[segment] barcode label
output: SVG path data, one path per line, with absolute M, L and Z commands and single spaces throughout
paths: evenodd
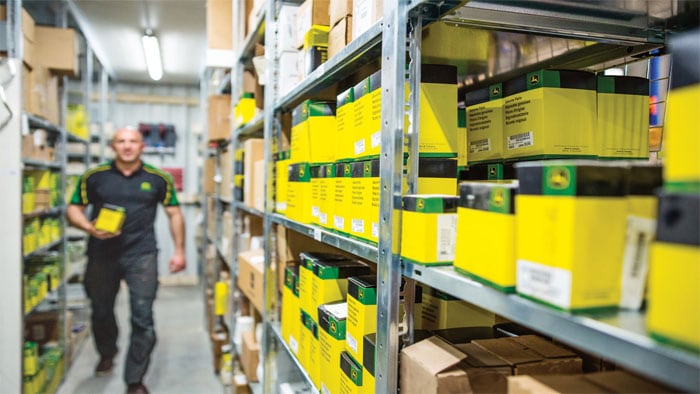
M 314 229 L 314 238 L 315 240 L 320 242 L 322 239 L 322 231 L 319 229 Z
M 355 155 L 359 155 L 365 152 L 366 149 L 365 144 L 365 140 L 363 139 L 360 140 L 355 142 L 354 147 L 354 149 Z
M 319 215 L 319 220 L 320 224 L 326 225 L 327 223 L 327 213 L 323 212 L 320 212 Z
M 349 347 L 356 353 L 358 352 L 358 345 L 357 341 L 350 333 L 346 331 L 346 341 Z
M 457 214 L 440 214 L 437 218 L 437 261 L 453 261 L 456 247 L 456 238 Z
M 352 219 L 351 226 L 352 232 L 361 234 L 364 233 L 364 220 L 362 219 Z
M 340 216 L 334 215 L 334 226 L 336 229 L 344 231 L 344 217 Z
M 278 202 L 277 201 L 276 206 L 277 211 L 285 211 L 287 206 L 286 202 Z
M 487 152 L 491 150 L 490 143 L 490 139 L 486 138 L 488 139 L 484 139 L 470 142 L 469 151 L 469 153 Z
M 644 296 L 648 266 L 648 252 L 649 246 L 655 235 L 655 229 L 656 221 L 654 220 L 630 215 L 627 220 L 626 241 L 623 260 L 622 281 L 620 307 L 627 309 L 637 310 L 641 307 Z
M 381 131 L 377 131 L 371 135 L 371 147 L 374 148 L 375 148 L 381 144 Z
M 296 339 L 291 335 L 289 337 L 289 345 L 291 349 L 295 355 L 298 354 L 298 343 Z
M 508 136 L 507 146 L 509 150 L 515 149 L 532 146 L 534 145 L 534 133 L 531 131 L 526 132 Z
M 372 237 L 374 238 L 378 238 L 379 234 L 379 224 L 375 222 L 372 222 Z
M 318 206 L 312 206 L 312 216 L 314 217 L 318 217 L 320 213 L 320 207 Z
M 516 280 L 517 284 L 517 292 L 526 295 L 533 297 L 546 302 L 566 309 L 570 308 L 572 279 L 570 271 L 564 269 L 547 266 L 537 263 L 520 259 L 517 262 Z

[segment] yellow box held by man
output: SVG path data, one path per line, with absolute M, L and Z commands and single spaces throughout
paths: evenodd
M 290 146 L 292 163 L 308 162 L 315 163 L 334 162 L 336 138 L 335 102 L 306 100 L 294 109 L 292 113 L 292 125 Z
M 653 337 L 664 342 L 670 342 L 691 349 L 695 352 L 700 351 L 700 286 L 700 225 L 698 219 L 700 215 L 700 195 L 663 192 L 659 198 L 659 209 L 656 241 L 651 245 L 649 284 L 649 305 L 647 315 L 647 328 Z
M 503 83 L 504 101 L 504 159 L 570 157 L 595 157 L 597 153 L 594 136 L 596 132 L 596 78 L 594 74 L 581 71 L 555 70 L 539 70 Z
M 94 225 L 97 230 L 112 233 L 118 233 L 121 229 L 126 216 L 126 210 L 122 207 L 110 204 L 104 204 L 100 210 Z
M 377 321 L 376 318 L 376 311 L 377 293 L 376 295 L 377 282 L 376 275 L 366 275 L 364 276 L 357 276 L 349 278 L 348 285 L 347 306 L 348 304 L 348 314 L 346 338 L 346 350 L 355 360 L 362 360 L 364 356 L 363 347 L 363 337 L 368 334 L 376 332 Z
M 457 211 L 458 197 L 447 195 L 408 195 L 403 197 L 403 202 L 401 240 L 401 255 L 402 259 L 424 265 L 449 265 L 453 263 L 455 250 L 455 237 L 457 226 Z
M 649 80 L 645 78 L 624 76 L 597 76 L 597 124 L 596 135 L 598 154 L 600 158 L 613 159 L 647 159 L 649 155 Z
M 338 232 L 346 235 L 350 234 L 351 226 L 351 206 L 352 168 L 352 163 L 335 163 L 336 176 L 335 180 L 334 201 L 333 228 Z
M 321 388 L 321 393 L 338 393 L 340 390 L 340 373 L 332 373 L 332 371 L 336 371 L 340 364 L 341 353 L 345 350 L 345 341 L 347 312 L 347 303 L 342 302 L 327 304 L 318 307 L 319 323 L 320 369 L 322 371 L 320 380 Z
M 356 117 L 355 112 L 355 103 L 354 88 L 349 88 L 337 96 L 336 106 L 336 119 L 337 139 L 335 145 L 335 160 L 347 160 L 355 157 L 353 144 L 356 133 L 355 130 L 356 125 L 355 122 Z
M 309 163 L 297 163 L 295 164 L 290 164 L 289 168 L 287 190 L 287 204 L 286 215 L 291 219 L 303 223 L 311 223 L 312 219 L 311 200 L 311 172 Z
M 518 187 L 518 181 L 496 181 L 494 182 L 464 182 L 460 184 L 460 198 L 457 213 L 457 239 L 454 266 L 457 271 L 506 292 L 515 292 L 516 280 L 515 243 L 516 238 L 515 229 L 515 198 Z
M 620 299 L 620 288 L 627 216 L 626 181 L 629 171 L 623 164 L 580 160 L 576 161 L 561 161 L 517 163 L 516 168 L 519 184 L 519 193 L 516 198 L 517 213 L 516 225 L 517 293 L 564 310 L 579 310 L 618 306 Z
M 284 287 L 282 293 L 281 333 L 284 340 L 289 346 L 294 355 L 298 357 L 301 323 L 300 317 L 299 284 L 299 265 L 294 264 L 286 266 Z
M 476 163 L 499 161 L 503 159 L 504 119 L 503 107 L 504 103 L 502 83 L 498 83 L 469 92 L 465 95 L 468 156 L 469 165 Z

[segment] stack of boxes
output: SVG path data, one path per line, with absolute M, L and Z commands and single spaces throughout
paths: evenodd
M 328 46 L 328 58 L 331 58 L 348 44 L 352 39 L 352 22 L 353 0 L 330 0 L 330 27 Z

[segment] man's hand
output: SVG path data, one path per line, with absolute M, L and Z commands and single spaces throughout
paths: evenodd
M 186 259 L 183 253 L 178 253 L 176 252 L 171 258 L 169 262 L 169 268 L 171 273 L 176 273 L 181 271 L 185 269 L 186 265 Z
M 116 233 L 112 233 L 100 230 L 95 229 L 94 226 L 88 231 L 90 235 L 96 238 L 103 240 L 113 238 L 118 236 L 122 233 L 120 231 Z

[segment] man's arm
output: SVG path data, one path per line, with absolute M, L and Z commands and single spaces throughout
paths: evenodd
M 108 239 L 120 235 L 120 232 L 116 233 L 111 233 L 103 231 L 97 230 L 92 222 L 88 220 L 85 214 L 86 206 L 81 205 L 69 204 L 66 210 L 66 217 L 69 223 L 75 227 L 80 229 L 92 236 L 99 239 Z
M 183 215 L 179 206 L 167 206 L 164 207 L 169 220 L 171 233 L 175 248 L 174 254 L 170 260 L 169 265 L 170 271 L 174 273 L 184 270 L 186 266 L 185 249 L 185 227 Z

